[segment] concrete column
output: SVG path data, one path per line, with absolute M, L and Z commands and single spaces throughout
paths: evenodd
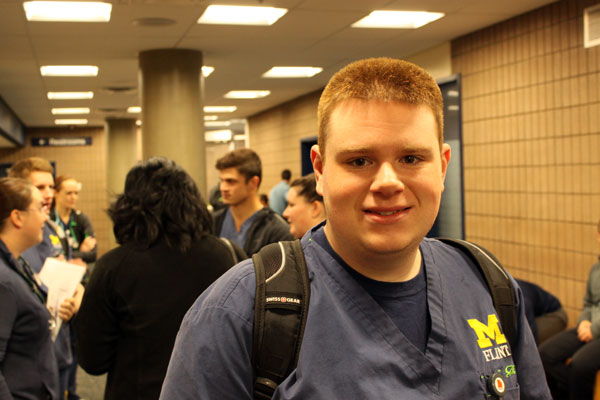
M 123 119 L 111 118 L 106 120 L 107 148 L 107 190 L 109 203 L 113 201 L 116 195 L 123 193 L 126 174 L 138 160 L 138 148 L 136 119 Z M 109 237 L 110 248 L 116 247 L 116 241 L 111 229 Z
M 144 159 L 153 156 L 165 156 L 172 159 L 184 168 L 192 176 L 202 193 L 206 195 L 205 147 L 203 116 L 202 79 L 202 53 L 195 50 L 175 49 L 141 51 L 139 57 L 142 117 L 142 153 Z

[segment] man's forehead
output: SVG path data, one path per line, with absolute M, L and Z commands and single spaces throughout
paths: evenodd
M 238 179 L 241 175 L 237 168 L 233 167 L 232 168 L 228 168 L 220 170 L 219 173 L 221 179 Z
M 37 187 L 38 186 L 53 186 L 54 184 L 54 180 L 52 174 L 48 172 L 40 171 L 32 171 L 30 174 L 29 179 L 32 184 Z

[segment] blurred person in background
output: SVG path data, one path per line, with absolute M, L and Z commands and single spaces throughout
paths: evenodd
M 287 206 L 283 213 L 283 217 L 286 218 L 290 225 L 290 232 L 295 238 L 300 238 L 311 228 L 325 219 L 325 212 L 323 202 L 323 197 L 317 193 L 314 172 L 293 181 L 287 194 Z
M 98 260 L 88 283 L 82 305 L 74 323 L 78 339 L 78 354 L 80 365 L 90 374 L 108 373 L 105 399 L 140 399 L 149 400 L 158 398 L 178 329 L 187 310 L 207 287 L 234 264 L 232 254 L 224 242 L 212 234 L 212 219 L 195 183 L 185 170 L 169 159 L 156 157 L 134 166 L 127 175 L 123 194 L 119 195 L 108 211 L 119 247 L 108 252 Z
M 59 392 L 58 370 L 49 327 L 52 317 L 46 306 L 46 295 L 29 266 L 19 257 L 27 249 L 42 242 L 44 224 L 48 218 L 43 209 L 43 199 L 39 190 L 25 180 L 14 178 L 0 178 L 0 373 L 0 399 L 60 399 Z
M 281 181 L 272 188 L 269 194 L 269 207 L 282 216 L 284 210 L 287 205 L 287 201 L 286 197 L 290 187 L 291 173 L 290 169 L 284 169 L 281 173 Z
M 75 208 L 81 188 L 81 183 L 67 175 L 61 175 L 55 179 L 55 193 L 53 206 L 50 212 L 50 219 L 62 228 L 65 233 L 68 243 L 71 249 L 73 259 L 79 259 L 87 264 L 92 263 L 96 260 L 97 253 L 96 240 L 91 222 L 85 214 Z
M 597 373 L 600 369 L 600 257 L 591 268 L 581 314 L 575 328 L 567 330 L 552 337 L 540 346 L 540 354 L 552 393 L 554 399 L 591 400 L 594 395 L 594 386 Z M 597 240 L 600 245 L 600 220 L 597 226 Z

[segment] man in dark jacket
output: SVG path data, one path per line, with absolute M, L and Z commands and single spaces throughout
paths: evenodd
M 236 149 L 226 154 L 217 161 L 216 166 L 220 175 L 220 189 L 224 203 L 228 207 L 214 212 L 214 233 L 230 240 L 242 248 L 249 257 L 258 251 L 265 245 L 283 240 L 294 240 L 289 231 L 289 227 L 283 218 L 269 208 L 262 205 L 259 199 L 258 191 L 262 177 L 262 171 L 261 160 L 255 152 L 249 149 Z

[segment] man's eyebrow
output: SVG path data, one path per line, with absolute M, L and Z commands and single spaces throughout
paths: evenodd
M 427 146 L 403 146 L 398 149 L 400 153 L 405 154 L 433 154 L 434 150 Z M 374 152 L 375 150 L 371 148 L 367 147 L 348 147 L 340 150 L 336 155 L 341 156 L 356 154 L 368 154 Z

